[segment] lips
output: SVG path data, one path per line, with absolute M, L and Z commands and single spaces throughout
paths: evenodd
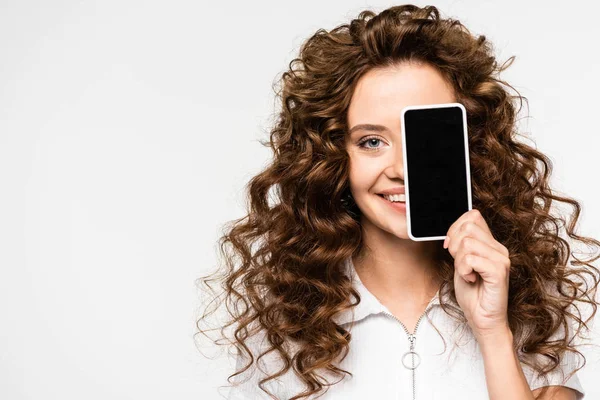
M 406 206 L 405 202 L 393 202 L 386 199 L 383 195 L 379 194 L 376 194 L 384 200 L 385 204 L 402 213 L 406 213 Z
M 405 187 L 395 187 L 397 188 L 388 189 L 383 191 L 379 193 L 376 194 L 380 195 L 388 195 L 401 194 L 405 194 Z

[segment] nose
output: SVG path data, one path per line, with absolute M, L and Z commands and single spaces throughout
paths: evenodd
M 394 146 L 392 151 L 388 153 L 390 156 L 388 161 L 387 159 L 388 164 L 385 171 L 387 176 L 390 178 L 399 178 L 403 179 L 404 175 L 403 154 L 402 147 L 400 143 L 399 145 Z

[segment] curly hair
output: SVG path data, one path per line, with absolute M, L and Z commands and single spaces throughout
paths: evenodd
M 352 335 L 332 318 L 359 303 L 360 298 L 343 269 L 345 259 L 360 255 L 363 248 L 360 220 L 361 210 L 354 204 L 343 203 L 349 191 L 349 156 L 343 143 L 348 132 L 347 113 L 356 83 L 369 70 L 411 62 L 426 63 L 436 68 L 454 89 L 457 100 L 467 109 L 473 204 L 482 213 L 495 238 L 510 251 L 511 268 L 510 273 L 508 319 L 521 360 L 543 375 L 558 367 L 565 351 L 575 351 L 585 359 L 569 338 L 570 320 L 577 321 L 576 336 L 596 314 L 596 295 L 600 271 L 591 264 L 599 255 L 584 261 L 572 254 L 568 241 L 560 236 L 561 225 L 571 239 L 590 245 L 600 245 L 597 240 L 573 233 L 582 207 L 575 199 L 559 195 L 549 187 L 552 160 L 534 148 L 518 140 L 517 115 L 525 98 L 497 76 L 512 64 L 514 56 L 499 66 L 493 54 L 493 47 L 483 34 L 476 37 L 456 19 L 443 19 L 435 6 L 418 7 L 412 4 L 390 7 L 378 14 L 366 9 L 354 19 L 329 31 L 320 29 L 301 45 L 299 57 L 292 60 L 281 78 L 281 88 L 276 93 L 282 106 L 268 140 L 260 143 L 273 149 L 273 161 L 247 185 L 248 215 L 229 223 L 218 245 L 225 264 L 219 274 L 198 278 L 215 294 L 209 282 L 218 280 L 230 319 L 219 331 L 227 338 L 226 328 L 234 327 L 230 344 L 251 359 L 249 365 L 229 376 L 228 380 L 249 368 L 255 362 L 246 342 L 256 332 L 263 332 L 270 346 L 258 359 L 274 350 L 283 361 L 283 369 L 259 382 L 261 389 L 276 398 L 262 386 L 292 369 L 309 388 L 291 399 L 300 399 L 320 392 L 333 384 L 322 381 L 319 369 L 341 377 L 352 373 L 336 367 L 336 361 L 347 356 Z M 461 322 L 467 321 L 457 305 L 453 284 L 454 262 L 449 252 L 439 252 L 439 274 L 443 281 L 439 294 L 443 309 Z M 569 223 L 561 213 L 551 211 L 552 201 L 570 204 L 574 210 Z M 590 304 L 594 312 L 584 321 L 577 302 Z M 450 293 L 451 304 L 442 303 L 442 293 Z M 565 335 L 557 340 L 549 339 L 563 328 Z M 216 306 L 197 321 L 197 325 L 216 310 Z M 512 97 L 507 88 L 512 88 L 518 94 Z M 297 344 L 293 353 L 287 343 Z M 575 260 L 566 267 L 570 254 Z M 591 276 L 593 285 L 584 277 Z

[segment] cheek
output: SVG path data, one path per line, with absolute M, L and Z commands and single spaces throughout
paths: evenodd
M 352 188 L 356 191 L 361 191 L 370 190 L 376 183 L 381 171 L 378 168 L 377 162 L 374 160 L 365 160 L 361 159 L 356 161 L 351 165 L 349 173 Z

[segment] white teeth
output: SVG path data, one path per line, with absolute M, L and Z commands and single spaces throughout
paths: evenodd
M 387 200 L 394 202 L 405 202 L 405 194 L 397 194 L 395 195 L 383 195 L 383 197 Z

